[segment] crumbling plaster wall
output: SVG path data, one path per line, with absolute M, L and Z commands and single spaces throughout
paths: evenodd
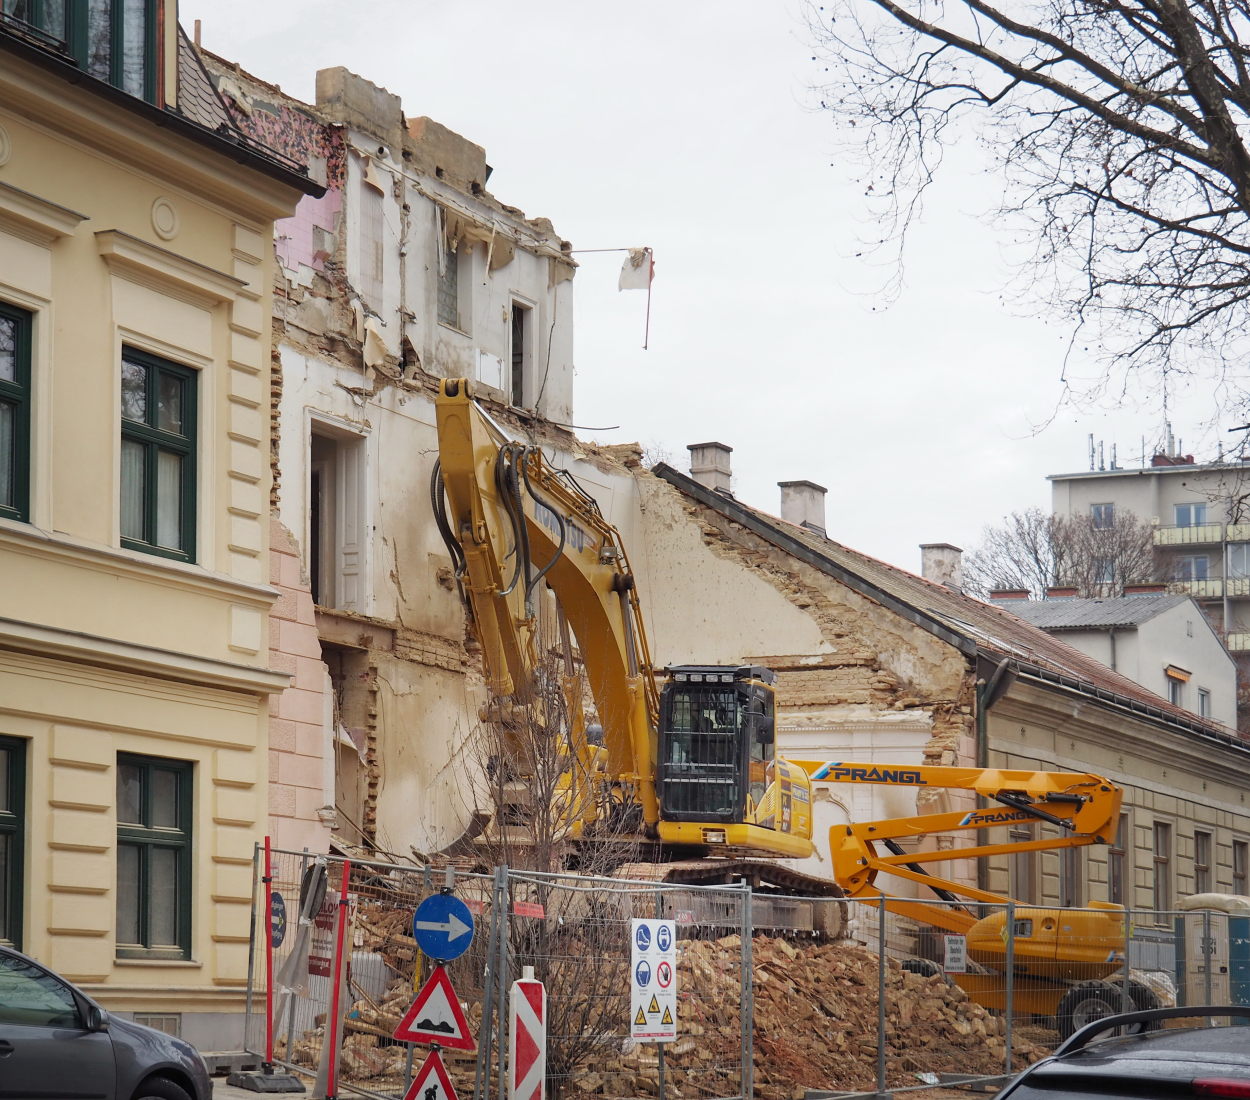
M 630 548 L 657 666 L 680 663 L 760 663 L 778 672 L 778 742 L 781 753 L 795 759 L 854 759 L 889 764 L 974 764 L 973 681 L 968 663 L 957 650 L 907 620 L 682 495 L 668 483 L 637 469 L 603 479 L 616 484 L 605 506 Z M 815 874 L 827 868 L 826 830 L 849 821 L 915 814 L 917 794 L 891 787 L 818 785 L 814 804 L 818 855 L 807 868 Z M 942 805 L 920 805 L 921 812 L 961 806 L 960 797 L 941 795 Z
M 340 68 L 318 73 L 316 106 L 302 103 L 211 54 L 206 60 L 240 127 L 309 167 L 328 192 L 304 204 L 276 230 L 275 363 L 272 409 L 275 514 L 293 538 L 300 569 L 285 560 L 275 568 L 304 587 L 288 601 L 311 604 L 311 470 L 314 433 L 351 457 L 331 471 L 337 554 L 350 534 L 350 568 L 332 570 L 337 585 L 316 612 L 322 645 L 339 647 L 369 684 L 366 707 L 349 704 L 354 735 L 360 734 L 363 776 L 351 780 L 352 791 L 365 791 L 359 822 L 384 848 L 435 850 L 457 838 L 474 806 L 465 781 L 475 762 L 465 747 L 484 698 L 480 676 L 466 649 L 466 623 L 448 557 L 431 518 L 429 480 L 437 449 L 433 401 L 439 377 L 478 376 L 481 363 L 494 368 L 496 384 L 510 358 L 513 302 L 529 307 L 529 375 L 521 403 L 560 423 L 572 419 L 572 260 L 550 223 L 500 203 L 483 188 L 488 171 L 483 150 L 429 119 L 405 120 L 398 97 Z M 438 322 L 438 273 L 447 248 L 456 248 L 461 272 L 458 325 Z M 310 825 L 313 779 L 308 761 L 285 765 L 292 730 L 280 725 L 273 731 L 281 774 L 301 773 L 307 781 Z M 338 751 L 339 767 L 353 767 L 353 752 Z M 326 729 L 323 750 L 331 761 L 337 753 Z M 291 664 L 290 656 L 275 648 L 275 662 Z

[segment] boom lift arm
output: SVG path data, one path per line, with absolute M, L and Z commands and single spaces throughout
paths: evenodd
M 866 763 L 795 761 L 816 782 L 870 784 L 969 791 L 1001 805 L 992 808 L 921 815 L 836 826 L 829 833 L 834 879 L 848 896 L 862 900 L 886 897 L 886 909 L 964 935 L 980 919 L 964 908 L 892 897 L 877 885 L 878 874 L 888 874 L 928 887 L 946 902 L 961 897 L 974 901 L 1005 905 L 1013 899 L 930 873 L 923 866 L 1014 853 L 1110 843 L 1117 826 L 1122 791 L 1096 774 L 932 766 L 890 768 Z M 932 834 L 947 834 L 1036 821 L 1058 827 L 1058 835 L 1030 840 L 980 844 L 926 852 L 905 852 L 899 842 Z

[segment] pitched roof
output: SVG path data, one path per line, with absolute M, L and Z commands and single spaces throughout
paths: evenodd
M 1106 705 L 1202 737 L 1212 738 L 1250 752 L 1250 745 L 1229 728 L 1184 710 L 1008 611 L 846 547 L 811 529 L 795 525 L 711 490 L 662 462 L 651 471 L 692 499 L 720 513 L 798 559 L 818 569 L 951 644 L 970 658 L 982 656 L 995 663 L 1005 661 L 1019 672 L 1090 697 Z
M 1066 598 L 1039 600 L 1008 599 L 989 601 L 995 606 L 1048 631 L 1121 628 L 1134 629 L 1176 606 L 1190 602 L 1190 596 L 1159 593 L 1145 595 L 1103 599 L 1091 598 Z

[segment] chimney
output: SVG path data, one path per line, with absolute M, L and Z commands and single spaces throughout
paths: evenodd
M 730 458 L 733 448 L 720 442 L 706 442 L 688 445 L 687 449 L 691 452 L 690 467 L 691 475 L 697 482 L 712 490 L 732 497 L 731 482 L 731 463 Z
M 989 598 L 992 600 L 1027 600 L 1030 594 L 1030 590 L 1026 588 L 996 588 L 989 591 Z
M 962 549 L 946 542 L 936 544 L 921 544 L 922 560 L 922 577 L 957 591 L 962 591 Z
M 1123 596 L 1134 596 L 1166 593 L 1167 587 L 1166 583 L 1150 582 L 1128 583 L 1123 586 Z
M 1075 586 L 1049 586 L 1046 590 L 1046 597 L 1049 599 L 1069 599 L 1078 597 L 1078 588 Z
M 825 497 L 828 489 L 808 480 L 778 482 L 781 493 L 781 516 L 784 520 L 825 536 Z

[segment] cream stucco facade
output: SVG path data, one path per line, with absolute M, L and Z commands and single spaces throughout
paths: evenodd
M 16 25 L 0 26 L 0 304 L 13 334 L 5 412 L 22 429 L 6 438 L 5 472 L 17 487 L 0 522 L 0 744 L 5 754 L 8 859 L 3 936 L 89 989 L 112 1010 L 181 1014 L 184 1034 L 210 1049 L 221 1041 L 220 1014 L 240 1011 L 247 974 L 253 847 L 266 822 L 268 699 L 288 682 L 269 667 L 268 424 L 269 331 L 273 220 L 290 212 L 302 189 L 298 173 L 253 147 L 213 134 L 203 101 L 178 109 L 178 94 L 203 94 L 180 51 L 174 3 L 150 11 L 165 34 L 148 57 L 151 94 L 146 100 L 83 73 L 67 50 L 27 49 Z M 134 823 L 118 806 L 123 772 L 157 784 L 184 775 L 189 786 L 169 795 L 143 787 L 156 815 Z M 151 836 L 169 823 L 182 847 L 123 846 L 118 831 L 144 824 Z M 180 876 L 176 896 L 159 890 L 165 871 Z M 148 910 L 156 896 L 168 899 L 175 912 Z M 136 449 L 156 465 L 135 467 Z

